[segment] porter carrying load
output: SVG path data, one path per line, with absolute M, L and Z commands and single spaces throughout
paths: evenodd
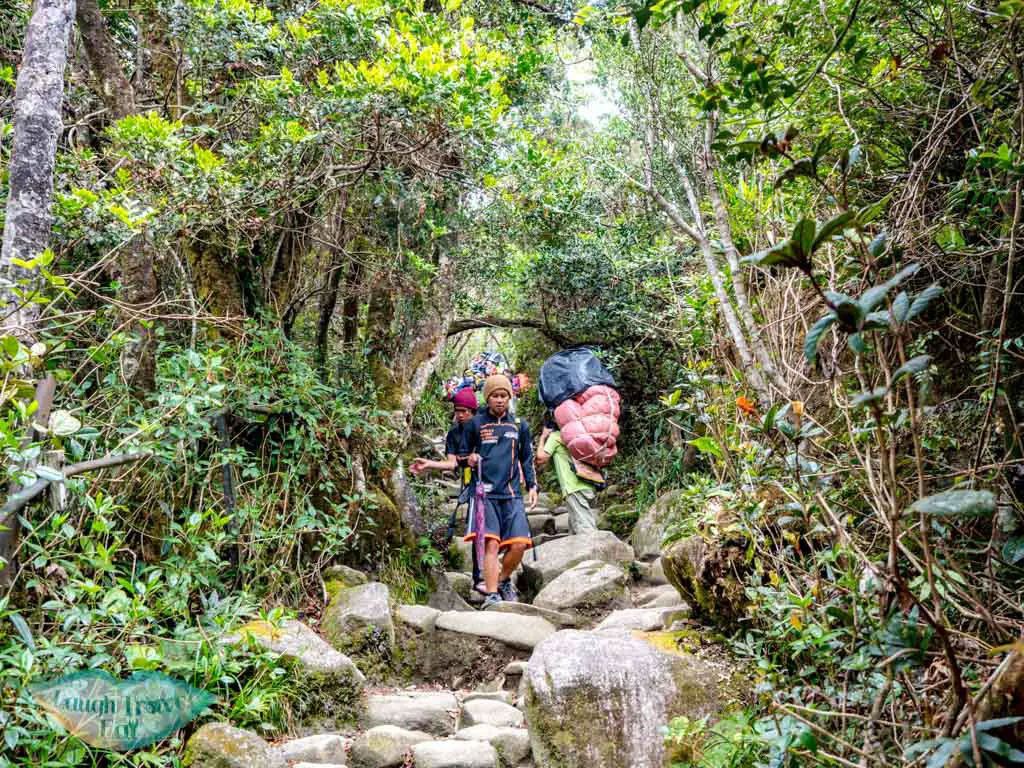
M 620 398 L 613 378 L 590 348 L 579 347 L 560 351 L 549 358 L 540 369 L 538 392 L 541 401 L 552 410 L 566 447 L 576 463 L 598 468 L 606 467 L 617 453 L 616 441 L 619 434 Z M 595 472 L 588 467 L 577 466 L 577 474 L 585 477 Z

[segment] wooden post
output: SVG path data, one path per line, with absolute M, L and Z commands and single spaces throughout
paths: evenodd
M 67 493 L 66 485 L 62 480 L 50 482 L 48 489 L 48 497 L 49 507 L 52 512 L 58 512 L 64 509 L 66 505 Z M 65 455 L 63 450 L 53 450 L 44 452 L 41 457 L 40 464 L 53 469 L 59 472 L 63 472 L 65 461 Z
M 15 556 L 18 546 L 20 532 L 17 510 L 13 510 L 6 514 L 0 514 L 0 588 L 9 588 L 13 582 L 16 569 Z M 37 383 L 35 399 L 37 407 L 32 417 L 33 423 L 47 428 L 57 382 L 51 375 Z M 41 439 L 41 432 L 31 425 L 21 445 L 22 449 L 26 448 L 35 440 Z M 9 496 L 14 496 L 21 488 L 21 484 L 15 481 L 8 487 Z M 29 461 L 22 469 L 29 470 L 35 465 Z

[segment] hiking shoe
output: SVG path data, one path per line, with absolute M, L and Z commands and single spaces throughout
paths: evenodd
M 502 600 L 508 602 L 518 602 L 518 594 L 510 579 L 507 579 L 499 583 L 498 588 L 498 592 Z
M 481 606 L 481 610 L 486 610 L 492 606 L 504 601 L 499 593 L 488 593 Z

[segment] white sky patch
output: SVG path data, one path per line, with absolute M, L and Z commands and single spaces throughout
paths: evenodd
M 611 93 L 598 82 L 592 58 L 588 55 L 570 62 L 566 66 L 566 73 L 576 105 L 576 111 L 579 116 L 590 124 L 597 126 L 607 118 L 621 113 Z

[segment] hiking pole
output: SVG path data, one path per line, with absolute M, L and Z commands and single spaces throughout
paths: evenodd
M 482 456 L 479 455 L 477 466 L 477 481 L 474 495 L 473 514 L 474 530 L 476 534 L 474 545 L 477 556 L 477 560 L 482 570 L 485 560 L 486 508 L 486 494 L 482 477 Z
M 445 544 L 446 549 L 450 544 L 453 537 L 454 537 L 458 512 L 461 504 L 456 498 L 456 503 L 450 516 L 446 533 Z

